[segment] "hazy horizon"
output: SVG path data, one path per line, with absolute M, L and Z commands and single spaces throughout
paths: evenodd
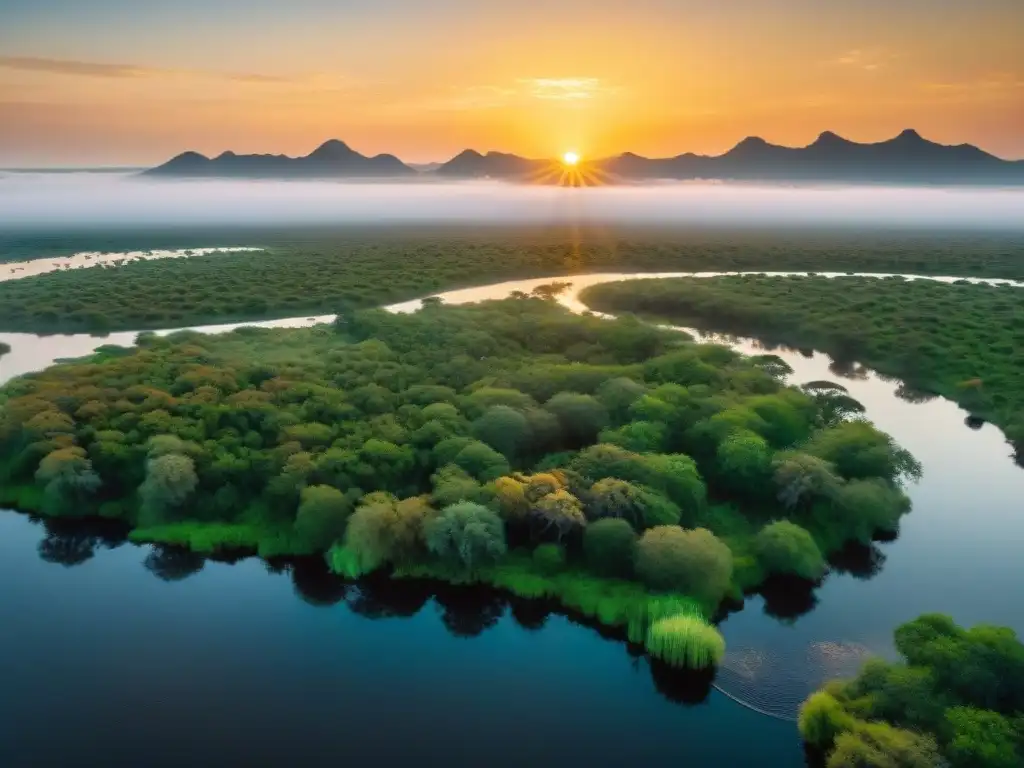
M 522 185 L 497 181 L 428 182 L 399 183 L 385 180 L 373 182 L 234 180 L 151 180 L 132 175 L 76 173 L 16 173 L 0 178 L 0 228 L 87 226 L 306 224 L 417 222 L 456 223 L 614 223 L 751 226 L 768 225 L 830 225 L 939 226 L 946 228 L 994 228 L 1024 231 L 1024 189 L 814 185 L 776 185 L 745 183 L 656 183 L 640 185 L 579 188 Z

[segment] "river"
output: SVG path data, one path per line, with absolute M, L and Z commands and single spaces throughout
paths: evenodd
M 323 765 L 353 758 L 392 764 L 426 760 L 456 765 L 545 765 L 570 761 L 604 766 L 645 759 L 686 761 L 689 765 L 802 766 L 802 748 L 791 718 L 800 699 L 827 677 L 853 670 L 867 652 L 890 654 L 893 627 L 928 610 L 948 613 L 961 623 L 995 622 L 1024 632 L 1024 563 L 1017 554 L 1024 529 L 1024 478 L 998 428 L 969 428 L 963 410 L 941 398 L 923 400 L 863 368 L 836 368 L 825 354 L 775 349 L 794 370 L 791 383 L 828 379 L 842 383 L 867 409 L 867 416 L 921 460 L 924 478 L 909 490 L 914 504 L 896 540 L 845 555 L 821 588 L 803 595 L 784 588 L 751 599 L 721 625 L 730 650 L 711 691 L 689 678 L 653 668 L 631 649 L 565 617 L 491 592 L 376 581 L 350 586 L 328 576 L 317 561 L 270 567 L 255 559 L 232 563 L 206 562 L 171 551 L 120 543 L 122 532 L 46 527 L 16 513 L 0 513 L 0 680 L 0 765 L 247 765 L 299 762 Z M 13 351 L 0 362 L 0 380 L 87 353 L 101 344 L 132 344 L 134 332 L 103 337 L 0 334 Z M 546 278 L 451 292 L 442 296 L 449 303 L 499 297 L 557 280 Z M 573 284 L 559 299 L 579 311 L 578 291 L 599 281 L 656 275 L 589 275 L 560 278 Z M 293 326 L 331 319 L 326 317 L 272 321 L 258 325 Z M 729 339 L 741 352 L 764 352 L 753 339 Z M 418 301 L 390 308 L 413 311 Z

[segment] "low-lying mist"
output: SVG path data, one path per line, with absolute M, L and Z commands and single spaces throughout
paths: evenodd
M 635 186 L 567 188 L 488 182 L 345 183 L 328 181 L 150 180 L 123 174 L 66 173 L 62 174 L 0 173 L 0 227 L 249 224 L 326 224 L 398 222 L 470 222 L 543 223 L 564 221 L 736 225 L 865 225 L 1024 229 L 1024 189 L 856 186 L 782 186 L 718 183 L 664 183 Z

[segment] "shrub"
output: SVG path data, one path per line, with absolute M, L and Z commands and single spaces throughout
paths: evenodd
M 556 544 L 547 543 L 539 546 L 535 549 L 532 555 L 532 560 L 534 565 L 539 572 L 546 575 L 553 575 L 564 569 L 566 562 L 566 557 L 563 548 Z
M 798 728 L 804 740 L 811 745 L 826 750 L 831 748 L 839 734 L 855 727 L 856 721 L 833 695 L 823 690 L 811 695 L 801 706 L 798 717 Z
M 719 631 L 699 618 L 686 615 L 678 615 L 656 621 L 650 628 L 644 645 L 651 655 L 675 667 L 694 669 L 702 669 L 718 664 L 724 655 L 725 649 L 725 641 Z
M 632 527 L 623 519 L 603 519 L 588 525 L 584 533 L 583 546 L 585 560 L 589 568 L 598 574 L 612 577 L 629 578 L 632 574 L 637 536 Z
M 825 574 L 826 564 L 820 550 L 810 533 L 801 527 L 788 521 L 777 521 L 767 525 L 758 533 L 754 543 L 755 552 L 762 569 L 769 574 L 792 574 L 811 581 L 817 581 Z
M 635 562 L 637 575 L 652 588 L 675 591 L 695 597 L 710 606 L 718 605 L 728 589 L 732 574 L 732 554 L 728 547 L 709 531 L 705 529 L 685 530 L 676 526 L 658 526 L 645 532 L 638 543 Z

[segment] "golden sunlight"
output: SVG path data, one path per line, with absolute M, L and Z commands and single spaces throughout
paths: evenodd
M 563 163 L 567 166 L 573 167 L 578 165 L 580 158 L 579 154 L 573 151 L 569 151 L 564 153 L 562 157 Z

